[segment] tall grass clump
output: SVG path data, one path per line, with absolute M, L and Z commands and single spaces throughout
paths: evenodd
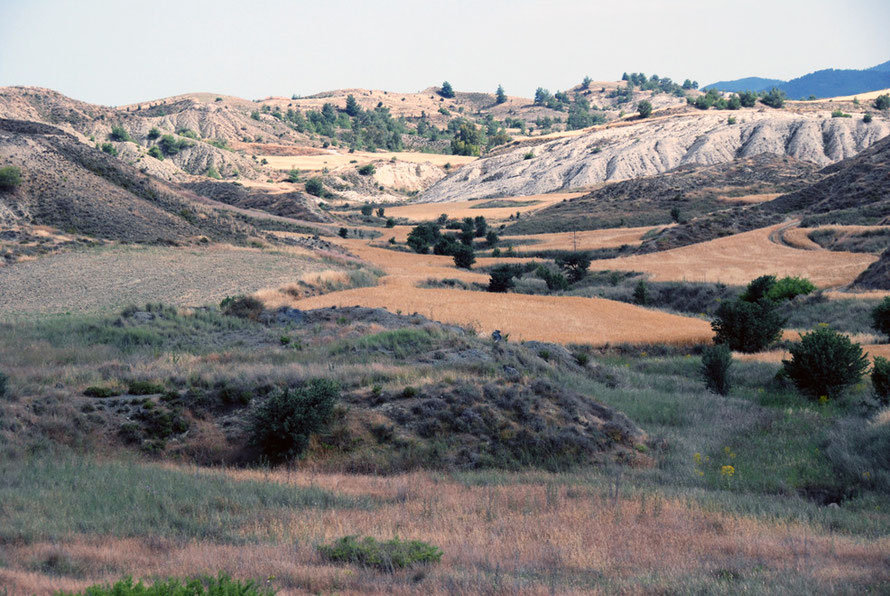
M 397 538 L 384 542 L 378 541 L 372 537 L 365 537 L 360 539 L 356 536 L 345 536 L 328 545 L 321 545 L 317 548 L 322 557 L 333 562 L 350 563 L 390 572 L 419 564 L 426 564 L 440 562 L 443 553 L 439 548 L 421 541 L 403 541 Z
M 801 336 L 800 342 L 789 347 L 792 359 L 783 361 L 784 372 L 802 392 L 813 398 L 836 398 L 849 386 L 859 382 L 868 367 L 868 358 L 863 352 L 861 345 L 853 342 L 848 337 L 824 326 Z
M 727 345 L 723 344 L 716 345 L 707 347 L 703 352 L 700 372 L 709 390 L 720 395 L 726 395 L 730 392 L 731 385 L 729 377 L 729 372 L 732 365 L 732 356 L 731 351 Z
M 272 596 L 275 591 L 262 588 L 251 579 L 243 583 L 239 580 L 234 580 L 222 573 L 217 578 L 207 577 L 184 580 L 175 579 L 159 580 L 147 586 L 140 581 L 134 582 L 131 577 L 124 578 L 112 585 L 94 585 L 81 592 L 58 592 L 56 596 L 213 596 Z

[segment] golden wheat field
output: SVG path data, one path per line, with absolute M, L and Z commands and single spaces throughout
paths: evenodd
M 553 193 L 542 195 L 532 195 L 520 197 L 501 198 L 435 203 L 419 203 L 387 208 L 387 215 L 398 218 L 404 218 L 414 222 L 419 222 L 435 220 L 442 214 L 446 214 L 449 218 L 458 219 L 469 217 L 483 216 L 491 220 L 502 220 L 518 212 L 523 213 L 543 208 L 556 203 L 583 195 L 585 193 Z M 501 207 L 484 207 L 485 204 L 497 205 L 499 202 L 506 205 Z
M 802 250 L 779 244 L 771 237 L 788 224 L 779 224 L 773 226 L 701 243 L 650 254 L 595 261 L 591 265 L 592 270 L 607 269 L 650 273 L 654 281 L 720 282 L 728 284 L 743 285 L 760 275 L 799 276 L 806 277 L 820 288 L 830 288 L 849 284 L 866 268 L 878 258 L 873 255 L 860 253 Z
M 552 250 L 580 251 L 619 247 L 625 245 L 639 245 L 646 233 L 661 226 L 651 226 L 647 227 L 605 229 L 573 232 L 566 232 L 535 234 L 519 236 L 505 236 L 501 238 L 502 244 L 508 245 L 513 241 L 531 241 L 531 243 L 515 247 L 515 251 L 520 253 L 533 251 Z
M 783 241 L 790 246 L 807 250 L 823 250 L 822 246 L 815 242 L 810 238 L 810 234 L 816 231 L 832 231 L 840 235 L 865 233 L 890 230 L 887 226 L 843 225 L 828 225 L 815 228 L 807 228 L 795 227 L 789 228 L 781 232 Z

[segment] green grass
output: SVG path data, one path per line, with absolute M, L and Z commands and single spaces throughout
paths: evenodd
M 200 596 L 204 595 L 211 596 L 271 596 L 275 591 L 261 588 L 254 582 L 249 580 L 245 582 L 234 580 L 221 573 L 217 578 L 208 577 L 185 580 L 174 579 L 162 580 L 146 585 L 141 581 L 135 581 L 129 577 L 121 580 L 112 585 L 98 585 L 92 586 L 81 592 L 58 592 L 56 596 Z
M 271 515 L 283 515 L 295 509 L 374 508 L 373 499 L 345 497 L 314 487 L 296 487 L 264 482 L 234 480 L 221 473 L 203 472 L 189 473 L 137 462 L 113 461 L 106 462 L 80 457 L 56 457 L 49 456 L 0 461 L 0 538 L 3 542 L 50 540 L 61 540 L 77 534 L 107 535 L 120 537 L 153 536 L 211 540 L 232 543 L 267 537 L 246 535 L 246 527 L 265 527 L 259 522 Z
M 318 549 L 320 554 L 325 558 L 333 562 L 350 563 L 385 571 L 392 571 L 420 564 L 426 564 L 440 562 L 443 553 L 439 548 L 424 542 L 415 540 L 403 541 L 397 538 L 384 542 L 378 541 L 372 537 L 345 536 L 328 545 L 320 545 Z

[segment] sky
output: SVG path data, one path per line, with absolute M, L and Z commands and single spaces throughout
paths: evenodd
M 0 0 L 0 85 L 31 85 L 51 88 L 77 99 L 105 105 L 119 105 L 201 90 L 253 99 L 355 87 L 411 92 L 449 81 L 456 90 L 493 92 L 500 83 L 508 94 L 531 97 L 538 85 L 554 91 L 571 87 L 588 75 L 595 80 L 617 80 L 625 71 L 696 80 L 702 84 L 750 76 L 789 79 L 823 68 L 866 68 L 890 59 L 890 0 L 739 0 L 732 2 L 689 0 L 461 0 L 439 1 L 377 0 L 210 0 Z

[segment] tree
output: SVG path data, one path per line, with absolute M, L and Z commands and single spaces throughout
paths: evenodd
M 742 105 L 740 97 L 738 94 L 732 94 L 727 104 L 727 109 L 734 110 L 740 109 Z
M 557 257 L 555 260 L 556 265 L 565 272 L 567 278 L 570 283 L 576 283 L 586 276 L 591 260 L 586 253 L 571 253 L 565 256 Z
M 871 315 L 872 315 L 873 327 L 881 333 L 890 336 L 890 297 L 887 297 L 873 309 Z
M 885 110 L 890 109 L 890 94 L 883 94 L 874 99 L 873 104 L 875 108 L 881 110 Z
M 475 237 L 480 238 L 484 237 L 486 235 L 488 228 L 487 222 L 484 216 L 478 216 L 474 218 Z
M 351 117 L 356 117 L 360 115 L 362 110 L 354 96 L 355 95 L 349 94 L 346 99 L 345 112 Z
M 445 98 L 453 98 L 455 95 L 454 91 L 451 85 L 448 81 L 444 81 L 439 91 L 439 95 Z
M 107 138 L 112 141 L 119 142 L 131 142 L 133 139 L 123 127 L 119 125 L 113 126 L 110 133 Z
M 476 227 L 473 218 L 468 217 L 463 220 L 460 230 L 460 234 L 459 236 L 461 243 L 468 246 L 472 246 L 473 241 L 476 236 Z
M 21 183 L 21 171 L 18 167 L 12 166 L 7 166 L 0 168 L 0 191 L 14 191 Z
M 439 227 L 434 223 L 427 222 L 414 227 L 409 234 L 407 239 L 407 243 L 416 253 L 425 254 L 429 251 L 429 246 L 434 244 L 439 240 L 440 236 Z
M 700 373 L 708 388 L 712 391 L 721 395 L 728 395 L 730 388 L 729 371 L 732 364 L 732 356 L 730 348 L 724 344 L 717 344 L 717 345 L 706 347 L 703 352 Z
M 152 157 L 159 160 L 163 160 L 164 157 L 160 149 L 156 146 L 152 146 L 148 149 L 147 154 Z
M 635 304 L 640 305 L 646 305 L 649 298 L 647 286 L 643 280 L 640 280 L 636 285 L 633 292 L 633 299 Z
M 650 116 L 652 111 L 652 104 L 648 101 L 644 100 L 637 103 L 637 109 L 639 114 L 641 118 L 646 118 Z
M 494 230 L 490 229 L 486 233 L 485 237 L 486 239 L 486 244 L 490 247 L 494 247 L 499 241 L 499 236 Z
M 302 387 L 275 392 L 257 411 L 252 422 L 252 443 L 273 463 L 285 462 L 300 457 L 308 446 L 310 437 L 324 429 L 332 421 L 334 406 L 339 396 L 339 387 L 333 382 L 326 379 L 313 379 Z
M 762 103 L 770 107 L 777 109 L 783 108 L 786 97 L 784 92 L 775 87 L 773 87 L 770 91 L 764 94 L 760 99 Z
M 154 140 L 160 137 L 161 133 L 159 129 L 155 127 L 152 127 L 149 131 L 146 137 L 150 140 Z
M 775 310 L 775 304 L 766 297 L 756 302 L 751 302 L 741 299 L 730 302 L 723 302 L 718 308 L 711 326 L 715 333 L 714 344 L 728 344 L 730 349 L 747 353 L 762 351 L 781 336 L 785 321 Z
M 348 229 L 344 227 L 340 227 L 342 228 L 339 228 L 338 235 L 342 238 L 347 238 L 348 234 Z
M 585 76 L 582 82 L 582 87 L 588 90 L 590 86 L 593 81 L 591 77 L 589 76 Z
M 754 106 L 757 100 L 757 93 L 750 91 L 745 91 L 739 94 L 739 100 L 742 107 L 750 108 Z
M 561 291 L 568 288 L 568 281 L 564 275 L 558 272 L 541 265 L 536 271 L 537 276 L 544 280 L 549 291 Z
M 321 178 L 317 177 L 313 177 L 305 183 L 305 188 L 306 192 L 313 196 L 320 197 L 324 196 L 325 191 L 323 182 Z
M 825 326 L 821 326 L 814 331 L 803 335 L 800 342 L 789 347 L 792 360 L 783 360 L 783 368 L 785 373 L 801 391 L 814 398 L 834 398 L 840 395 L 845 388 L 858 382 L 868 367 L 868 358 L 863 352 L 860 344 L 852 342 L 849 338 Z
M 453 257 L 455 265 L 459 268 L 470 269 L 475 261 L 475 254 L 471 246 L 462 245 L 458 245 L 454 252 Z
M 378 207 L 376 214 L 377 214 L 377 217 L 382 218 L 384 217 L 385 212 L 385 208 L 383 207 Z
M 534 103 L 537 105 L 542 105 L 547 104 L 552 97 L 549 91 L 539 86 L 536 90 L 534 97 Z
M 753 279 L 748 285 L 743 293 L 741 294 L 740 299 L 747 302 L 755 303 L 767 297 L 769 293 L 776 284 L 776 277 L 772 275 L 766 275 Z
M 519 273 L 516 265 L 505 264 L 497 266 L 492 270 L 488 287 L 488 292 L 503 293 L 513 288 L 515 284 L 513 280 Z
M 872 384 L 875 396 L 882 406 L 890 405 L 890 360 L 882 357 L 874 357 L 873 369 L 871 375 Z
M 502 86 L 503 85 L 499 85 L 496 92 L 496 104 L 499 105 L 505 103 L 508 99 Z
M 480 129 L 474 124 L 467 120 L 462 120 L 454 134 L 451 144 L 452 154 L 457 155 L 477 156 L 480 155 L 483 138 Z
M 362 215 L 366 217 L 371 216 L 373 212 L 373 208 L 372 205 L 366 204 L 361 206 L 361 211 Z

